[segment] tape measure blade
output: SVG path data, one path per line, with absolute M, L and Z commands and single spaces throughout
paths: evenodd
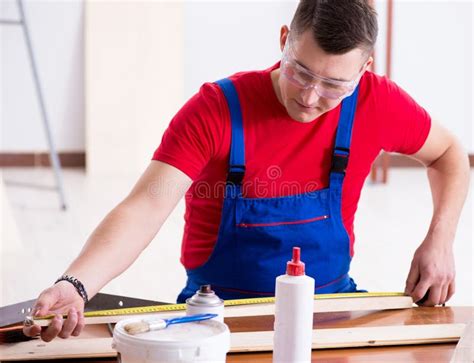
M 186 310 L 186 304 L 166 304 L 164 305 L 156 305 L 139 307 L 115 309 L 92 311 L 88 311 L 83 314 L 87 318 L 118 316 L 124 318 L 133 315 L 137 315 L 153 313 L 164 313 L 184 311 Z M 313 296 L 315 300 L 337 299 L 358 298 L 383 297 L 398 297 L 405 296 L 405 294 L 401 292 L 368 292 L 366 293 L 348 293 L 326 294 L 318 294 Z M 227 307 L 234 307 L 246 305 L 250 305 L 275 304 L 275 297 L 263 297 L 261 298 L 253 298 L 243 299 L 225 300 L 223 304 Z M 42 317 L 38 319 L 44 319 L 50 317 Z

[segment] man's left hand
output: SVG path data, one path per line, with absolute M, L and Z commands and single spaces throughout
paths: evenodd
M 405 293 L 411 296 L 415 302 L 422 306 L 433 306 L 443 304 L 451 298 L 455 291 L 455 268 L 452 243 L 437 240 L 428 236 L 415 252 L 406 282 Z

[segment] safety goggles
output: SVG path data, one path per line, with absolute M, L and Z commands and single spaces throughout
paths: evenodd
M 334 100 L 341 99 L 350 95 L 354 90 L 363 72 L 363 70 L 359 73 L 355 79 L 351 81 L 341 81 L 327 78 L 316 74 L 310 71 L 298 63 L 294 58 L 292 50 L 290 37 L 288 37 L 284 48 L 280 69 L 282 75 L 292 84 L 299 88 L 307 90 L 313 88 L 318 95 L 322 97 Z

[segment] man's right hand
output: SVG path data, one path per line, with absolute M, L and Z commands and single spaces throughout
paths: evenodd
M 65 339 L 72 335 L 77 336 L 79 335 L 84 326 L 84 319 L 83 315 L 84 307 L 84 301 L 72 284 L 66 281 L 61 281 L 56 284 L 43 291 L 39 296 L 32 311 L 36 317 L 52 314 L 56 315 L 51 321 L 49 327 L 42 329 L 39 325 L 23 326 L 23 332 L 26 336 L 33 337 L 40 334 L 42 340 L 48 342 L 52 340 L 57 336 Z M 67 314 L 67 318 L 63 319 L 62 314 Z
M 74 276 L 78 275 L 85 282 L 90 297 L 94 296 L 104 285 L 124 271 L 140 254 L 147 247 L 171 212 L 193 183 L 192 179 L 180 170 L 168 164 L 153 160 L 128 196 L 108 214 L 94 231 L 79 255 L 67 269 Z M 66 281 L 62 281 L 43 291 L 38 298 L 33 311 L 35 316 L 42 316 L 50 314 L 58 314 L 51 322 L 48 328 L 42 328 L 36 325 L 23 327 L 24 334 L 31 337 L 41 333 L 41 338 L 45 341 L 50 341 L 56 337 L 67 338 L 71 335 L 79 335 L 84 325 L 84 304 L 83 300 L 72 284 Z M 62 318 L 62 314 L 68 314 L 67 320 Z

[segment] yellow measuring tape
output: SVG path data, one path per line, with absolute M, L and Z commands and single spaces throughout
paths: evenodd
M 167 304 L 163 305 L 158 305 L 138 307 L 91 311 L 84 312 L 84 317 L 101 317 L 127 315 L 143 314 L 152 313 L 165 312 L 182 311 L 186 310 L 186 304 Z M 320 294 L 314 295 L 314 300 L 324 300 L 332 299 L 355 298 L 384 297 L 401 297 L 406 295 L 402 292 L 368 292 L 364 293 L 348 293 Z M 224 306 L 236 306 L 262 304 L 270 304 L 275 303 L 275 297 L 263 297 L 259 298 L 253 298 L 229 300 L 224 300 Z M 51 314 L 40 317 L 29 317 L 24 321 L 32 325 L 35 321 L 42 320 L 47 320 L 52 319 L 55 315 Z M 63 318 L 67 316 L 67 314 L 63 314 Z
M 84 312 L 84 317 L 93 317 L 108 316 L 125 315 L 140 314 L 161 312 L 174 311 L 184 311 L 186 308 L 186 304 L 170 304 L 166 305 L 158 305 L 139 307 L 92 311 Z M 392 297 L 405 296 L 405 294 L 401 292 L 369 292 L 365 293 L 348 293 L 326 294 L 313 295 L 315 300 L 320 300 L 346 298 L 356 298 L 379 297 Z M 275 297 L 264 297 L 260 298 L 253 298 L 230 300 L 224 300 L 224 306 L 234 306 L 256 304 L 266 304 L 275 303 Z M 41 318 L 49 318 L 49 316 Z

